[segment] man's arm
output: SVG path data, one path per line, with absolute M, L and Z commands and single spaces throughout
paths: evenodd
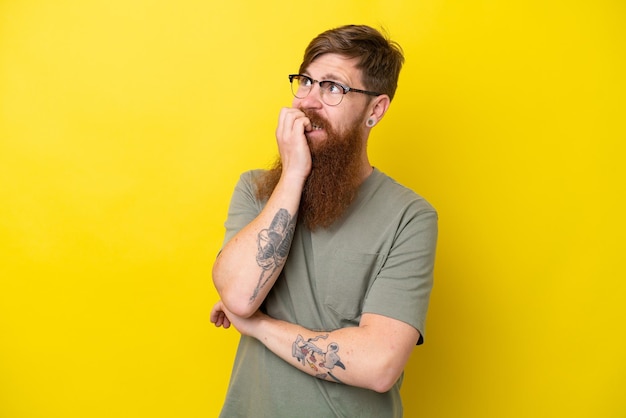
M 231 323 L 243 334 L 256 338 L 275 354 L 305 373 L 321 379 L 365 388 L 379 392 L 386 392 L 392 387 L 400 376 L 420 335 L 414 327 L 404 322 L 383 316 L 369 313 L 363 314 L 359 326 L 346 328 L 328 332 L 313 331 L 294 324 L 272 318 L 258 311 L 248 318 L 239 317 L 228 310 L 222 303 L 218 301 L 211 314 L 211 321 L 218 326 L 229 327 Z
M 258 309 L 281 272 L 290 247 L 301 195 L 304 183 L 311 170 L 311 157 L 304 132 L 311 129 L 310 121 L 300 110 L 285 107 L 281 112 L 276 133 L 277 142 L 283 167 L 281 178 L 261 213 L 249 224 L 238 232 L 225 246 L 219 254 L 213 267 L 213 281 L 222 300 L 229 310 L 239 316 L 248 317 Z

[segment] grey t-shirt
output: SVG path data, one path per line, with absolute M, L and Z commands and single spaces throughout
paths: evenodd
M 330 227 L 312 232 L 298 224 L 288 258 L 282 272 L 263 304 L 264 311 L 271 317 L 298 324 L 308 329 L 325 331 L 358 326 L 362 312 L 373 313 L 407 322 L 421 333 L 419 344 L 423 341 L 425 321 L 432 284 L 437 232 L 437 213 L 429 203 L 409 189 L 399 184 L 375 168 L 361 186 L 357 198 L 342 217 Z M 401 378 L 388 393 L 381 393 L 318 379 L 302 372 L 297 359 L 288 363 L 277 357 L 256 340 L 249 337 L 241 337 L 226 400 L 221 417 L 402 417 L 402 405 L 399 394 Z M 254 176 L 259 172 L 252 171 L 242 174 L 232 199 L 226 224 L 225 243 L 259 214 L 265 202 L 259 202 L 255 196 Z

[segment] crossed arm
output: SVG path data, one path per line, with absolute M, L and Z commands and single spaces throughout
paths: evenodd
M 364 313 L 358 326 L 329 331 L 314 331 L 298 325 L 275 319 L 261 312 L 258 308 L 276 280 L 286 260 L 293 236 L 295 218 L 286 208 L 279 208 L 271 219 L 263 213 L 236 236 L 231 241 L 216 263 L 214 277 L 229 272 L 234 275 L 217 289 L 223 299 L 216 303 L 211 312 L 211 322 L 220 327 L 229 328 L 231 324 L 242 334 L 256 338 L 275 354 L 302 371 L 317 378 L 365 388 L 380 392 L 388 391 L 399 378 L 420 335 L 414 327 L 398 320 L 371 313 Z M 256 231 L 255 246 L 250 245 L 252 231 Z M 263 229 L 264 219 L 269 224 Z
M 298 325 L 274 319 L 258 311 L 248 318 L 239 317 L 229 312 L 222 302 L 217 302 L 211 314 L 211 320 L 217 326 L 228 328 L 231 324 L 243 334 L 257 339 L 276 355 L 300 370 L 312 376 L 322 379 L 365 388 L 379 392 L 386 392 L 391 388 L 400 376 L 419 337 L 419 332 L 411 326 L 401 321 L 374 314 L 363 314 L 359 327 L 344 328 L 329 332 L 312 331 Z
M 291 244 L 291 240 L 304 183 L 310 173 L 312 165 L 311 155 L 304 132 L 311 129 L 311 122 L 299 109 L 283 108 L 280 113 L 276 136 L 283 169 L 279 181 L 261 213 L 231 239 L 221 251 L 213 267 L 213 280 L 217 290 L 224 303 L 233 314 L 243 317 L 248 317 L 256 312 L 281 272 Z

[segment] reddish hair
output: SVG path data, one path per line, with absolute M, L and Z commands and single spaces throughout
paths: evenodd
M 304 73 L 312 62 L 321 55 L 328 53 L 335 53 L 350 58 L 360 58 L 357 67 L 362 73 L 362 81 L 366 89 L 387 95 L 393 99 L 397 85 L 400 71 L 404 62 L 404 57 L 400 45 L 392 41 L 375 29 L 364 25 L 346 25 L 323 32 L 311 41 L 305 51 L 303 61 L 300 67 L 300 73 Z

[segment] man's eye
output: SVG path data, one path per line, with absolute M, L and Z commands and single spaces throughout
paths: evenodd
M 329 81 L 328 92 L 332 94 L 341 94 L 343 93 L 343 89 L 338 85 L 334 83 L 330 82 Z
M 301 85 L 305 87 L 309 87 L 312 85 L 312 81 L 310 78 L 304 77 L 300 77 L 299 81 Z

